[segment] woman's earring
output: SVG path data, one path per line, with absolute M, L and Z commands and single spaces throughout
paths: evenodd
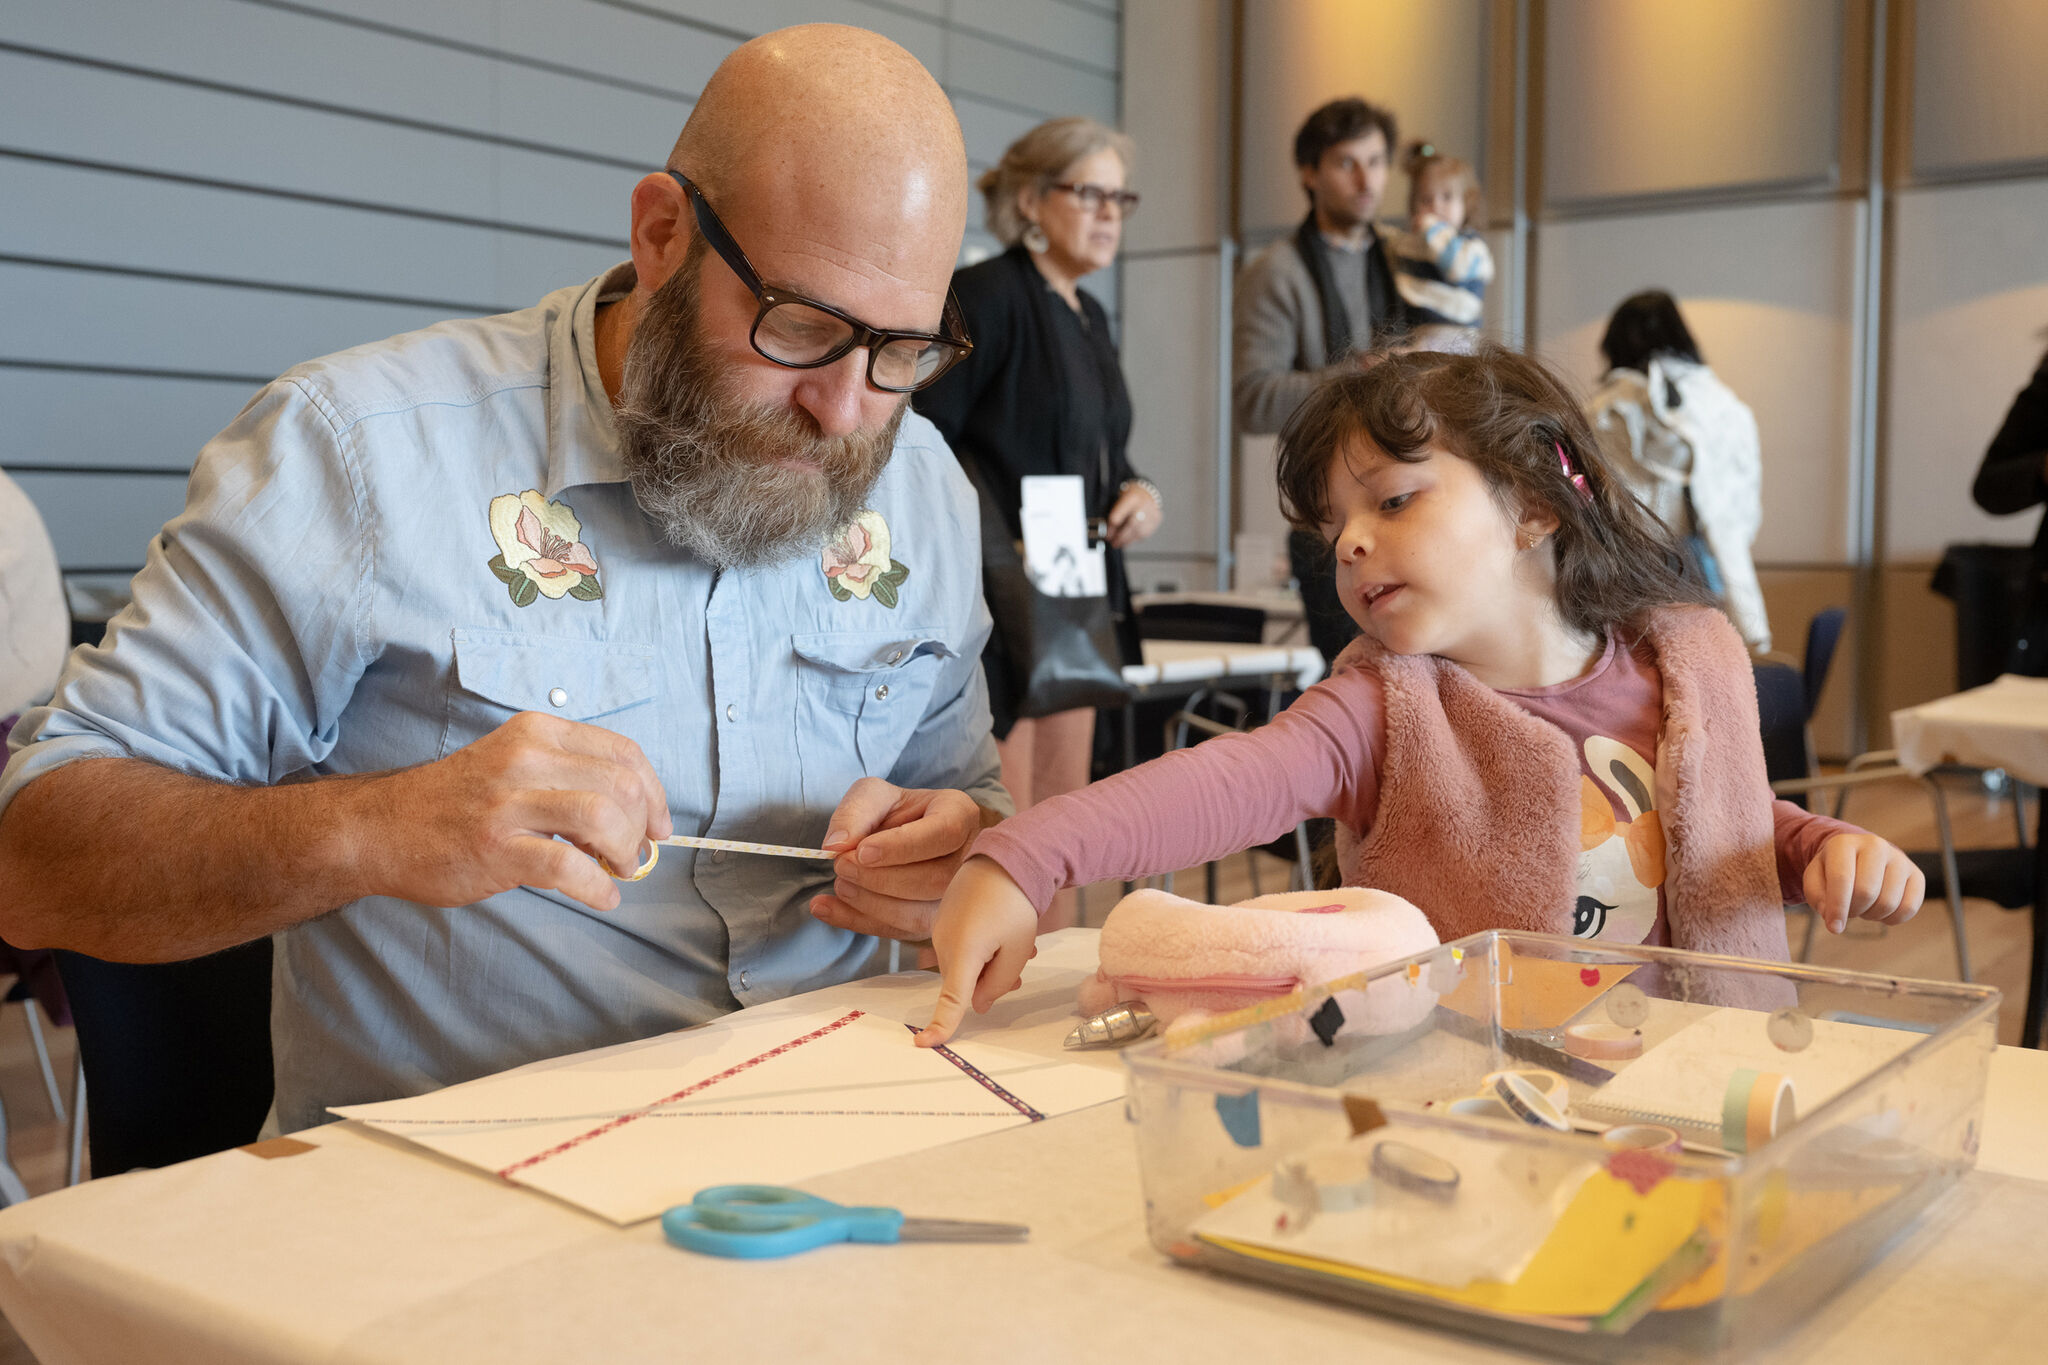
M 1022 245 L 1035 254 L 1042 254 L 1049 249 L 1050 243 L 1041 226 L 1035 222 L 1028 222 L 1021 234 Z

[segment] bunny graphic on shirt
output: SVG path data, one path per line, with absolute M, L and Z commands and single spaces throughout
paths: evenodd
M 1581 848 L 1572 934 L 1638 944 L 1648 937 L 1656 921 L 1665 874 L 1665 836 L 1655 802 L 1655 768 L 1627 744 L 1602 736 L 1589 736 L 1583 743 L 1585 768 L 1581 776 Z

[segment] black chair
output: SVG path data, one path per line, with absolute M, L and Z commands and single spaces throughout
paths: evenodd
M 1261 608 L 1223 604 L 1185 602 L 1146 605 L 1139 610 L 1137 620 L 1140 639 L 1162 639 L 1241 643 L 1258 643 L 1262 641 L 1267 615 Z
M 1787 664 L 1761 660 L 1753 662 L 1762 738 L 1768 778 L 1774 783 L 1810 776 L 1805 682 L 1799 670 Z
M 112 963 L 70 952 L 58 952 L 58 968 L 71 1002 L 85 1086 L 92 1174 L 97 1177 L 143 1167 L 160 1167 L 249 1142 L 257 1137 L 274 1095 L 270 1025 L 272 944 L 264 939 L 191 961 L 166 964 Z

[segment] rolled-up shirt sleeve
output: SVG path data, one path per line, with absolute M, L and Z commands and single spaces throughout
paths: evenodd
M 268 385 L 199 455 L 190 478 L 185 509 L 151 543 L 130 604 L 111 621 L 103 644 L 73 652 L 50 703 L 27 714 L 9 739 L 12 755 L 0 783 L 0 811 L 28 782 L 65 763 L 91 757 L 127 756 L 224 783 L 267 784 L 321 762 L 334 746 L 341 714 L 362 671 L 373 554 L 366 531 L 362 483 L 353 470 L 345 434 L 317 392 L 303 379 L 286 378 Z

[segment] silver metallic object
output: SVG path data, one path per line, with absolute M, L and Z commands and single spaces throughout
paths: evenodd
M 1064 1048 L 1071 1050 L 1116 1045 L 1142 1038 L 1152 1031 L 1158 1022 L 1150 1010 L 1141 1002 L 1125 1002 L 1084 1020 L 1069 1033 L 1064 1041 Z

